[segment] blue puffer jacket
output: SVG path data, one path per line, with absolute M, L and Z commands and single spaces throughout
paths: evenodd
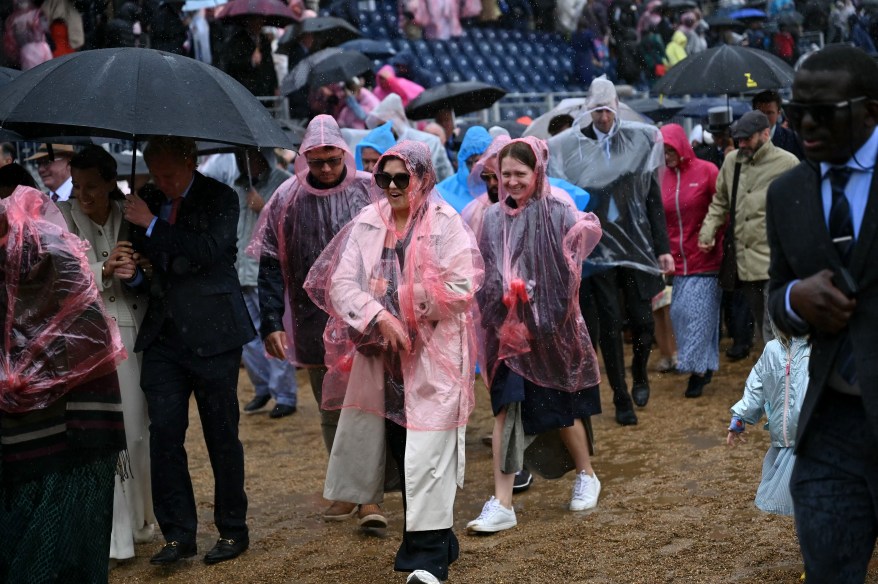
M 751 372 L 746 382 L 743 398 L 731 408 L 731 414 L 740 417 L 746 424 L 756 424 L 765 413 L 768 421 L 765 427 L 769 430 L 772 446 L 781 447 L 794 447 L 796 432 L 800 412 L 809 380 L 808 367 L 810 355 L 810 346 L 804 337 L 794 337 L 788 346 L 777 340 L 772 340 L 765 347 L 763 353 Z

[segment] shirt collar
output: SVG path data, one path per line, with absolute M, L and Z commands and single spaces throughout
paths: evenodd
M 72 190 L 72 179 L 70 176 L 66 181 L 59 186 L 57 190 L 53 191 L 58 197 L 58 201 L 67 201 L 70 197 Z
M 844 166 L 852 169 L 856 172 L 872 172 L 872 168 L 878 155 L 878 131 L 873 130 L 871 136 L 845 164 Z M 821 177 L 825 178 L 827 172 L 834 166 L 828 163 L 822 162 L 820 163 Z
M 195 173 L 193 173 L 192 179 L 191 179 L 189 184 L 183 192 L 181 196 L 184 200 L 187 196 L 194 182 L 195 178 Z M 172 199 L 166 197 L 168 202 L 172 202 Z

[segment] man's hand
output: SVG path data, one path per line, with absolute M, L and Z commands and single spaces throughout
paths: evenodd
M 698 247 L 702 252 L 707 253 L 711 252 L 715 245 L 715 240 L 705 243 L 701 241 L 698 242 Z
M 262 54 L 258 46 L 252 54 L 250 59 L 252 67 L 256 68 L 261 64 L 262 60 Z
M 658 258 L 659 267 L 663 274 L 672 274 L 675 270 L 675 263 L 672 254 L 660 254 Z
M 119 279 L 129 279 L 133 277 L 135 269 L 135 265 L 132 257 L 134 253 L 133 248 L 131 243 L 127 241 L 119 241 L 111 252 L 108 258 L 103 264 L 102 273 L 103 277 L 109 278 L 114 276 Z
M 385 310 L 378 315 L 377 324 L 380 334 L 387 342 L 391 350 L 395 352 L 399 352 L 403 350 L 407 352 L 411 350 L 411 345 L 410 340 L 401 322 Z
M 849 320 L 856 306 L 856 301 L 849 298 L 832 283 L 833 274 L 831 270 L 825 269 L 796 283 L 790 290 L 790 307 L 801 318 L 819 330 L 833 334 L 837 333 L 847 326 Z
M 288 346 L 286 333 L 283 331 L 276 331 L 269 334 L 264 340 L 264 344 L 267 352 L 271 356 L 284 361 L 286 358 Z
M 146 203 L 136 194 L 131 194 L 126 199 L 124 206 L 124 218 L 133 224 L 144 228 L 148 228 L 154 217 L 155 217 L 149 209 Z
M 261 212 L 265 205 L 265 200 L 258 193 L 255 189 L 251 187 L 247 192 L 246 203 L 248 207 L 253 211 L 257 213 Z

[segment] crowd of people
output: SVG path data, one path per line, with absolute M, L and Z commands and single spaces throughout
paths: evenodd
M 22 534 L 0 552 L 0 579 L 7 581 L 106 581 L 107 559 L 131 559 L 135 543 L 153 541 L 156 525 L 164 542 L 149 562 L 165 567 L 196 555 L 197 514 L 184 441 L 194 394 L 215 483 L 214 520 L 220 537 L 203 558 L 207 565 L 234 559 L 250 547 L 243 445 L 238 436 L 239 415 L 270 410 L 270 419 L 290 419 L 297 411 L 296 368 L 307 370 L 328 458 L 323 519 L 385 529 L 384 493 L 401 489 L 406 516 L 394 567 L 412 584 L 445 582 L 462 545 L 453 528 L 454 501 L 465 471 L 464 439 L 479 374 L 488 389 L 495 424 L 491 436 L 494 490 L 466 532 L 497 533 L 518 525 L 512 498 L 537 476 L 556 480 L 574 471 L 568 508 L 576 513 L 597 507 L 601 492 L 590 417 L 601 413 L 600 383 L 612 389 L 615 422 L 628 427 L 649 413 L 651 352 L 658 343 L 662 368 L 688 374 L 685 397 L 700 398 L 719 367 L 721 330 L 734 340 L 726 356 L 733 361 L 765 347 L 732 412 L 728 444 L 740 442 L 746 427 L 767 414 L 772 439 L 755 504 L 768 512 L 795 514 L 808 582 L 862 582 L 874 546 L 876 523 L 872 513 L 878 407 L 874 395 L 875 273 L 867 258 L 877 222 L 870 189 L 878 139 L 878 67 L 865 51 L 834 45 L 804 60 L 788 104 L 772 89 L 753 96 L 753 109 L 732 123 L 732 110 L 720 106 L 707 117 L 712 144 L 690 139 L 680 125 L 624 121 L 614 80 L 593 74 L 582 114 L 551 119 L 545 137 L 513 138 L 503 127 L 456 129 L 452 115 L 421 128 L 407 118 L 405 106 L 419 92 L 417 65 L 404 56 L 378 72 L 373 91 L 360 80 L 312 89 L 292 101 L 308 124 L 298 153 L 252 148 L 200 158 L 194 139 L 154 136 L 142 152 L 152 182 L 119 189 L 116 159 L 100 146 L 47 145 L 19 165 L 13 146 L 0 147 L 0 232 L 5 322 L 0 390 L 0 530 Z M 595 2 L 573 6 L 573 42 L 584 34 L 591 49 L 606 41 L 618 65 L 628 63 L 619 40 L 633 30 L 655 45 L 666 31 L 671 44 L 652 70 L 641 69 L 636 84 L 681 60 L 700 27 L 700 14 Z M 253 20 L 229 34 L 220 63 L 257 95 L 272 95 L 279 79 L 263 23 Z M 162 3 L 142 34 L 176 52 L 220 55 L 199 43 L 178 3 Z M 405 5 L 428 37 L 455 34 L 456 26 L 425 25 L 442 1 Z M 238 373 L 242 362 L 255 393 L 239 406 Z M 45 51 L 16 39 L 20 66 Z M 316 49 L 312 35 L 297 36 L 300 59 Z M 93 39 L 102 19 L 93 12 L 84 37 Z M 474 15 L 473 2 L 452 3 L 464 17 Z M 629 387 L 623 338 L 632 341 Z M 505 9 L 535 12 L 528 2 L 508 2 Z M 846 497 L 825 503 L 843 479 Z M 162 18 L 180 34 L 162 37 Z M 290 2 L 302 18 L 311 17 L 301 2 Z M 803 224 L 820 237 L 801 238 Z M 71 516 L 84 533 L 65 528 Z M 32 543 L 49 533 L 52 546 Z M 634 15 L 634 29 L 618 23 Z

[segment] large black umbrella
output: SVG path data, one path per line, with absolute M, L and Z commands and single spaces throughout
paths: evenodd
M 406 112 L 409 119 L 420 120 L 434 117 L 442 110 L 453 110 L 458 116 L 488 108 L 505 95 L 506 91 L 502 89 L 482 82 L 472 81 L 464 82 L 452 82 L 438 85 L 426 90 L 408 104 Z
M 340 47 L 346 51 L 357 51 L 372 59 L 377 59 L 381 60 L 389 58 L 396 55 L 396 51 L 388 40 L 361 39 L 355 39 L 341 44 Z
M 244 145 L 291 147 L 291 142 L 265 108 L 246 88 L 219 69 L 190 58 L 149 49 L 135 48 L 118 48 L 78 52 L 51 60 L 23 73 L 13 82 L 0 89 L 0 128 L 16 131 L 27 137 L 52 136 L 96 136 L 137 140 L 148 136 L 172 135 Z M 64 99 L 58 99 L 59 88 L 63 88 Z
M 5 85 L 20 75 L 21 71 L 15 69 L 4 67 L 0 67 L 0 87 Z
M 287 28 L 278 42 L 277 52 L 281 54 L 290 54 L 298 39 L 301 35 L 310 34 L 314 36 L 314 43 L 311 50 L 317 50 L 336 46 L 351 40 L 357 39 L 362 36 L 359 30 L 344 19 L 333 17 L 312 17 L 304 20 L 299 24 Z
M 335 55 L 341 54 L 343 50 L 337 47 L 333 47 L 316 52 L 310 55 L 295 65 L 293 69 L 282 79 L 280 86 L 280 91 L 281 95 L 287 96 L 308 86 L 310 74 L 313 67 L 325 59 Z
M 712 48 L 682 60 L 673 67 L 653 87 L 651 92 L 667 95 L 705 94 L 710 95 L 735 94 L 770 89 L 779 89 L 791 86 L 794 74 L 793 69 L 785 62 L 766 51 L 736 46 L 724 45 L 720 47 Z
M 372 70 L 372 61 L 361 53 L 354 51 L 345 51 L 325 59 L 314 65 L 310 72 L 308 84 L 312 87 L 319 87 L 337 82 L 342 82 Z

